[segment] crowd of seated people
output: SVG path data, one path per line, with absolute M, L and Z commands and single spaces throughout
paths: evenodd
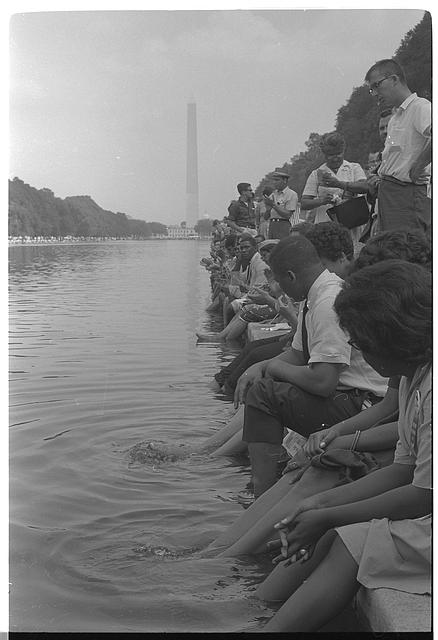
M 387 586 L 412 593 L 430 593 L 430 526 L 431 260 L 431 240 L 420 230 L 394 230 L 376 234 L 367 241 L 354 261 L 351 234 L 335 222 L 303 223 L 293 226 L 289 236 L 274 244 L 265 259 L 275 280 L 293 305 L 300 301 L 296 322 L 287 334 L 247 344 L 234 361 L 215 376 L 225 393 L 234 393 L 236 412 L 229 424 L 198 448 L 214 456 L 248 453 L 252 474 L 250 506 L 204 551 L 208 555 L 235 556 L 256 553 L 271 553 L 277 566 L 256 592 L 261 599 L 285 603 L 264 629 L 268 631 L 310 631 L 319 629 L 346 606 L 360 586 Z M 335 589 L 333 574 L 337 565 L 340 569 L 338 597 L 328 598 L 314 618 L 309 613 L 310 603 L 316 607 L 322 590 Z M 400 552 L 406 553 L 406 570 L 399 571 L 391 564 Z M 300 445 L 285 449 L 289 434 L 298 436 Z

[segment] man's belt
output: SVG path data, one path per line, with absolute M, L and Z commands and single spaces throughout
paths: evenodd
M 278 222 L 282 221 L 286 222 L 290 222 L 288 218 L 272 218 L 268 221 L 273 222 Z
M 393 176 L 387 175 L 386 176 L 385 174 L 380 176 L 382 180 L 391 182 L 398 185 L 403 186 L 425 186 L 428 184 L 426 183 L 416 183 L 405 181 L 403 181 Z

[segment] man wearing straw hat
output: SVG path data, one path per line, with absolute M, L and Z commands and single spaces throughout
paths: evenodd
M 289 175 L 285 172 L 281 170 L 276 170 L 272 175 L 272 181 L 275 190 L 271 196 L 263 196 L 264 201 L 267 209 L 270 213 L 269 222 L 269 239 L 279 239 L 288 236 L 292 225 L 296 224 L 300 221 L 298 215 L 297 206 L 298 198 L 297 193 L 287 186 Z

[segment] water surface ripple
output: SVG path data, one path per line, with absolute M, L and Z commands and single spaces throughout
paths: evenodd
M 209 296 L 209 280 L 198 260 L 209 252 L 207 242 L 146 241 L 44 246 L 15 246 L 10 248 L 10 631 L 87 632 L 233 632 L 255 630 L 273 611 L 253 597 L 253 589 L 270 568 L 269 559 L 205 559 L 196 555 L 242 511 L 232 497 L 248 480 L 248 468 L 231 459 L 216 460 L 198 456 L 172 461 L 142 458 L 132 454 L 141 443 L 152 441 L 198 443 L 221 426 L 233 413 L 231 404 L 219 399 L 209 386 L 213 374 L 232 357 L 233 351 L 214 344 L 195 345 L 195 329 L 212 325 L 204 310 Z

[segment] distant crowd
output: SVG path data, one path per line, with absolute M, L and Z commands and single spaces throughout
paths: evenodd
M 409 91 L 402 68 L 392 59 L 378 61 L 368 71 L 364 80 L 382 108 L 378 124 L 383 150 L 372 156 L 366 169 L 344 158 L 345 141 L 337 131 L 321 137 L 321 150 L 326 161 L 309 175 L 300 199 L 288 185 L 289 175 L 278 169 L 256 203 L 250 183 L 238 183 L 238 199 L 231 203 L 223 222 L 216 221 L 209 256 L 200 260 L 211 278 L 211 302 L 207 311 L 224 326 L 220 331 L 198 334 L 198 340 L 232 341 L 240 353 L 215 375 L 214 384 L 233 400 L 236 411 L 230 421 L 197 449 L 215 456 L 246 455 L 252 478 L 246 487 L 236 488 L 236 498 L 244 508 L 241 515 L 211 543 L 204 554 L 224 557 L 271 552 L 275 567 L 255 592 L 259 598 L 282 605 L 262 630 L 268 632 L 319 631 L 345 609 L 361 586 L 373 589 L 384 587 L 414 594 L 431 594 L 431 364 L 432 360 L 431 189 L 431 103 Z M 182 444 L 178 451 L 191 449 Z

